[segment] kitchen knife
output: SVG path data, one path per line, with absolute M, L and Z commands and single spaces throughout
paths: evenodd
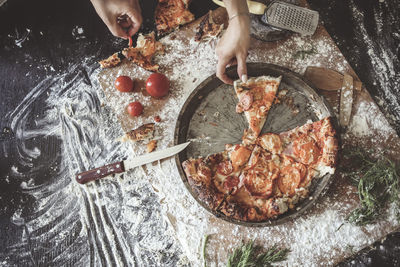
M 343 75 L 336 71 L 326 68 L 320 67 L 308 66 L 303 76 L 312 83 L 316 87 L 321 90 L 334 91 L 340 90 L 342 88 L 343 80 Z M 361 81 L 353 80 L 353 85 L 355 90 L 361 91 L 362 85 Z
M 344 127 L 348 126 L 350 119 L 352 107 L 353 99 L 353 79 L 350 75 L 346 74 L 344 74 L 343 78 L 343 82 L 341 92 L 340 100 L 339 121 L 341 126 Z
M 273 1 L 267 6 L 263 3 L 247 0 L 249 12 L 256 15 L 262 15 L 261 20 L 265 23 L 276 28 L 293 31 L 301 34 L 302 35 L 312 35 L 315 31 L 318 25 L 319 15 L 317 11 L 312 10 L 295 5 L 291 4 L 281 1 Z M 225 7 L 224 1 L 217 0 L 213 0 L 213 2 L 220 6 Z
M 85 184 L 85 183 L 99 179 L 109 175 L 114 174 L 121 173 L 133 168 L 158 160 L 169 157 L 178 153 L 184 149 L 188 146 L 190 142 L 186 142 L 166 149 L 154 152 L 140 156 L 130 159 L 118 162 L 87 171 L 80 173 L 76 174 L 76 181 L 81 184 Z

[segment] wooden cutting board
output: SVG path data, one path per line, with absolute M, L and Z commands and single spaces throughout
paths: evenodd
M 223 266 L 231 249 L 243 240 L 254 239 L 265 247 L 275 244 L 289 247 L 292 251 L 286 264 L 290 266 L 297 265 L 333 265 L 398 228 L 399 224 L 393 220 L 384 220 L 375 225 L 364 227 L 343 226 L 340 231 L 335 231 L 346 215 L 358 205 L 356 191 L 339 172 L 325 195 L 319 198 L 316 205 L 300 219 L 279 226 L 263 228 L 251 228 L 233 225 L 215 217 L 202 209 L 185 190 L 177 171 L 172 166 L 168 175 L 158 176 L 157 173 L 166 173 L 157 166 L 148 166 L 148 179 L 162 199 L 161 203 L 166 209 L 165 215 L 190 261 L 196 266 L 202 264 L 201 251 L 202 235 L 211 234 L 207 251 L 208 262 L 212 266 Z M 214 52 L 216 40 L 199 44 L 193 42 L 194 30 L 199 23 L 198 20 L 160 40 L 166 45 L 166 54 L 155 59 L 161 66 L 160 71 L 171 79 L 171 92 L 169 96 L 160 100 L 151 99 L 145 92 L 144 82 L 150 73 L 126 61 L 116 68 L 102 70 L 99 74 L 99 82 L 104 91 L 107 105 L 112 106 L 125 132 L 144 123 L 152 121 L 154 116 L 161 115 L 162 122 L 157 124 L 160 149 L 172 144 L 175 121 L 178 113 L 187 96 L 204 80 L 215 72 L 216 62 Z M 319 66 L 351 74 L 354 80 L 359 81 L 357 76 L 323 26 L 320 25 L 313 37 L 301 37 L 293 34 L 286 39 L 270 43 L 252 39 L 248 62 L 263 62 L 275 64 L 288 68 L 302 75 L 307 66 Z M 374 148 L 387 151 L 395 159 L 400 159 L 400 139 L 389 125 L 366 89 L 355 91 L 352 114 L 349 128 L 340 130 L 343 144 L 354 144 L 366 148 Z M 124 94 L 115 90 L 113 85 L 115 78 L 120 75 L 128 75 L 137 80 L 137 92 Z M 144 114 L 137 118 L 130 118 L 125 111 L 126 104 L 137 99 L 145 106 Z M 328 100 L 338 116 L 339 92 L 317 91 Z M 227 22 L 226 9 L 220 8 L 214 12 L 214 17 L 217 22 Z M 144 152 L 144 144 L 134 144 L 134 153 Z M 317 51 L 301 58 L 301 51 Z M 303 6 L 307 5 L 305 1 L 301 1 Z

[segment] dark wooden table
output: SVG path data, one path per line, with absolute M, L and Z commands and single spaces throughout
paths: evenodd
M 5 258 L 8 264 L 18 265 L 26 248 L 21 246 L 21 258 L 16 255 L 10 257 L 8 248 L 17 241 L 21 228 L 9 221 L 16 210 L 30 207 L 33 198 L 20 189 L 21 180 L 9 179 L 11 170 L 16 154 L 13 150 L 14 135 L 4 119 L 5 115 L 14 110 L 30 91 L 34 87 L 46 77 L 55 76 L 66 72 L 72 64 L 79 63 L 84 57 L 91 57 L 93 62 L 100 58 L 104 58 L 125 46 L 125 42 L 113 37 L 95 12 L 89 1 L 49 1 L 10 0 L 0 7 L 0 173 L 0 265 Z M 400 133 L 400 14 L 399 2 L 395 0 L 322 1 L 312 0 L 309 5 L 320 12 L 320 17 L 328 31 L 370 92 L 377 100 L 380 107 L 399 135 Z M 376 244 L 376 249 L 369 252 L 365 250 L 341 265 L 349 266 L 400 266 L 400 233 L 391 234 L 383 243 Z M 145 19 L 142 31 L 150 31 L 154 26 L 152 17 L 155 1 L 145 0 L 143 6 L 143 15 Z M 206 13 L 209 8 L 216 8 L 210 1 L 205 2 L 193 0 L 191 7 L 197 18 Z M 49 157 L 57 154 L 60 144 L 58 140 L 49 140 Z M 44 183 L 51 177 L 51 173 L 38 173 L 38 182 Z M 84 30 L 84 37 L 79 36 Z

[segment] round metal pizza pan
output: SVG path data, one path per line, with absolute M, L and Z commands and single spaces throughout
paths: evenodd
M 205 156 L 224 150 L 226 144 L 235 144 L 240 143 L 243 132 L 248 126 L 244 116 L 235 112 L 237 98 L 232 86 L 223 84 L 214 74 L 205 80 L 193 91 L 184 104 L 178 116 L 174 136 L 175 145 L 191 140 L 191 144 L 183 151 L 175 156 L 177 167 L 183 182 L 194 198 L 207 210 L 216 216 L 232 223 L 249 226 L 264 226 L 275 225 L 290 221 L 299 216 L 310 207 L 324 190 L 332 178 L 331 174 L 318 179 L 314 179 L 310 187 L 310 196 L 297 204 L 296 208 L 285 213 L 276 218 L 260 222 L 247 222 L 230 218 L 212 210 L 201 201 L 190 186 L 182 167 L 181 163 L 191 157 Z M 266 75 L 277 77 L 282 75 L 282 80 L 278 92 L 283 90 L 287 91 L 286 98 L 292 101 L 283 101 L 278 104 L 274 104 L 268 114 L 262 133 L 267 132 L 278 133 L 292 129 L 311 121 L 315 121 L 330 116 L 334 117 L 333 112 L 323 98 L 318 95 L 313 88 L 304 81 L 301 76 L 285 68 L 275 65 L 263 63 L 247 63 L 248 75 L 252 77 Z M 227 69 L 227 74 L 237 79 L 236 66 Z

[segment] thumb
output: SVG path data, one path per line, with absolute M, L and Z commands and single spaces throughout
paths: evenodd
M 246 56 L 244 55 L 238 55 L 237 58 L 237 63 L 238 63 L 237 67 L 237 71 L 238 75 L 242 82 L 247 82 L 247 71 L 246 60 Z

